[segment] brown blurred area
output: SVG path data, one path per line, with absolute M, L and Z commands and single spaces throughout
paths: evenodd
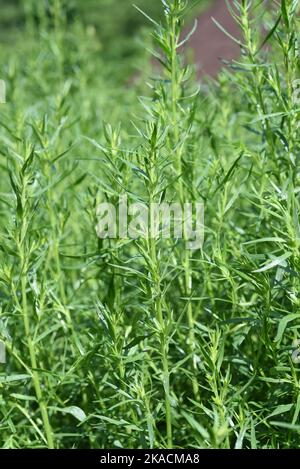
M 221 59 L 230 60 L 238 57 L 240 53 L 239 46 L 224 34 L 213 22 L 212 17 L 220 23 L 225 30 L 235 37 L 239 37 L 239 29 L 230 14 L 227 7 L 225 0 L 215 0 L 212 6 L 211 6 L 198 17 L 198 26 L 196 31 L 188 42 L 188 47 L 192 48 L 194 52 L 194 59 L 197 65 L 198 71 L 198 75 L 200 78 L 204 75 L 216 76 L 223 66 Z

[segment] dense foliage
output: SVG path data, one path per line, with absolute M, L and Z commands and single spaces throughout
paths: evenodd
M 240 26 L 241 59 L 228 65 L 216 81 L 207 80 L 198 87 L 192 68 L 185 65 L 181 31 L 190 5 L 183 0 L 141 2 L 141 6 L 156 19 L 148 21 L 153 33 L 137 30 L 146 47 L 139 52 L 134 37 L 126 40 L 131 53 L 109 51 L 104 39 L 112 33 L 116 45 L 136 16 L 111 8 L 110 22 L 122 20 L 101 37 L 86 8 L 82 18 L 71 7 L 84 9 L 85 2 L 48 1 L 46 10 L 43 2 L 31 1 L 20 15 L 20 36 L 12 36 L 0 53 L 1 77 L 7 84 L 7 103 L 0 105 L 0 337 L 6 348 L 6 364 L 0 364 L 0 446 L 6 448 L 152 448 L 294 448 L 299 446 L 300 385 L 297 346 L 300 313 L 299 138 L 299 4 L 298 0 L 265 1 L 257 0 L 233 0 L 231 13 Z M 125 194 L 130 202 L 203 202 L 205 207 L 205 237 L 202 249 L 187 250 L 186 241 L 173 238 L 99 239 L 96 232 L 98 203 L 105 201 L 116 203 Z M 146 49 L 151 49 L 157 64 L 150 60 Z M 121 7 L 128 11 L 130 2 L 123 2 Z

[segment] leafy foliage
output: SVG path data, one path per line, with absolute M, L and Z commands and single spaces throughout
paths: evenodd
M 146 53 L 139 56 L 139 65 L 145 65 L 135 84 L 128 86 L 114 54 L 104 54 L 98 34 L 77 18 L 71 21 L 64 2 L 50 1 L 51 13 L 35 2 L 26 9 L 26 32 L 18 50 L 0 55 L 7 87 L 7 104 L 0 106 L 0 163 L 2 172 L 0 198 L 0 338 L 7 348 L 7 363 L 0 366 L 0 443 L 3 448 L 75 447 L 104 448 L 293 448 L 299 446 L 299 364 L 291 358 L 299 332 L 299 110 L 294 86 L 299 78 L 299 1 L 263 2 L 259 0 L 234 0 L 230 11 L 241 28 L 241 59 L 230 63 L 215 82 L 196 83 L 192 69 L 184 63 L 182 29 L 187 8 L 185 0 L 163 0 L 163 22 L 156 17 L 152 21 L 153 34 L 147 44 L 160 65 L 151 67 Z M 96 234 L 97 206 L 103 200 L 115 203 L 125 194 L 130 202 L 201 201 L 205 203 L 205 241 L 201 250 L 186 250 L 186 239 L 99 239 Z

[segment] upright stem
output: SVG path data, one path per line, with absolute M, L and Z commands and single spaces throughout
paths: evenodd
M 150 177 L 149 192 L 150 218 L 149 251 L 151 262 L 151 274 L 152 288 L 151 297 L 154 298 L 154 305 L 156 317 L 159 325 L 159 338 L 163 377 L 163 383 L 165 398 L 166 429 L 167 437 L 167 446 L 169 449 L 173 448 L 172 427 L 172 418 L 170 396 L 170 376 L 168 359 L 169 349 L 168 338 L 166 334 L 166 326 L 163 311 L 161 283 L 159 267 L 159 261 L 157 253 L 156 240 L 151 234 L 151 228 L 155 223 L 152 205 L 154 198 L 156 183 L 156 176 L 154 173 L 154 161 L 151 161 L 153 165 L 149 173 Z M 155 150 L 153 152 L 153 160 L 156 156 Z
M 173 448 L 172 435 L 172 417 L 171 413 L 170 392 L 170 377 L 168 361 L 168 346 L 167 339 L 164 332 L 165 327 L 165 323 L 163 315 L 161 296 L 160 287 L 159 277 L 156 272 L 154 279 L 153 278 L 156 292 L 155 306 L 156 316 L 160 326 L 161 332 L 160 344 L 162 361 L 163 375 L 163 380 L 165 395 L 165 405 L 166 421 L 167 443 L 168 448 Z M 153 263 L 153 265 L 157 265 L 157 259 L 156 244 L 155 239 L 150 239 L 151 253 L 151 260 Z
M 178 176 L 178 182 L 177 184 L 182 213 L 184 213 L 185 196 L 184 195 L 184 187 L 182 175 L 182 146 L 178 145 L 179 141 L 178 116 L 178 103 L 180 96 L 180 84 L 178 81 L 178 70 L 177 55 L 178 35 L 176 29 L 176 23 L 178 19 L 174 13 L 171 19 L 171 64 L 172 114 L 172 124 L 174 144 L 176 148 L 175 155 L 175 163 Z M 188 249 L 185 248 L 183 258 L 183 265 L 185 273 L 184 282 L 184 293 L 187 298 L 189 298 L 187 306 L 187 320 L 189 329 L 188 338 L 188 343 L 190 351 L 192 355 L 193 371 L 196 371 L 195 348 L 195 335 L 193 309 L 190 299 L 192 292 L 192 272 L 190 260 L 190 255 Z M 195 375 L 192 379 L 192 383 L 194 396 L 198 401 L 199 398 L 199 387 Z M 187 239 L 184 223 L 183 229 L 184 231 L 183 236 L 185 243 Z
M 25 244 L 26 230 L 27 232 L 26 223 L 23 215 L 22 217 L 20 235 L 18 248 L 21 266 L 21 285 L 22 307 L 22 313 L 26 339 L 30 357 L 31 367 L 31 373 L 34 387 L 42 418 L 48 447 L 50 449 L 54 449 L 54 442 L 46 404 L 43 395 L 39 375 L 37 371 L 38 367 L 38 363 L 33 340 L 32 339 L 30 331 L 30 325 L 27 296 L 27 281 L 26 276 L 28 268 L 28 263 L 27 252 Z M 23 182 L 22 193 L 21 197 L 22 207 L 25 207 L 26 203 L 26 182 Z

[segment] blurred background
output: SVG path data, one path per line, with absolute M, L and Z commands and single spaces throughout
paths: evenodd
M 147 36 L 151 23 L 132 5 L 134 4 L 158 21 L 163 18 L 162 0 L 59 0 L 65 11 L 68 26 L 78 20 L 85 25 L 90 34 L 94 36 L 98 43 L 99 50 L 106 61 L 119 61 L 121 67 L 128 71 L 122 75 L 127 78 L 138 66 L 138 59 L 143 53 L 142 43 Z M 198 78 L 204 75 L 216 76 L 225 61 L 230 60 L 239 54 L 238 46 L 221 32 L 212 21 L 212 16 L 232 35 L 238 35 L 237 27 L 228 12 L 225 0 L 199 0 L 190 2 L 189 16 L 186 20 L 187 29 L 192 28 L 195 17 L 198 22 L 198 27 L 196 32 L 191 38 L 188 45 L 190 49 L 189 60 L 196 62 Z M 55 2 L 44 0 L 0 0 L 1 9 L 0 26 L 0 43 L 5 47 L 15 46 L 21 33 L 24 41 L 24 31 L 28 26 L 26 18 L 34 18 L 36 27 L 42 20 L 42 12 L 48 4 L 48 19 L 51 19 L 51 8 Z

